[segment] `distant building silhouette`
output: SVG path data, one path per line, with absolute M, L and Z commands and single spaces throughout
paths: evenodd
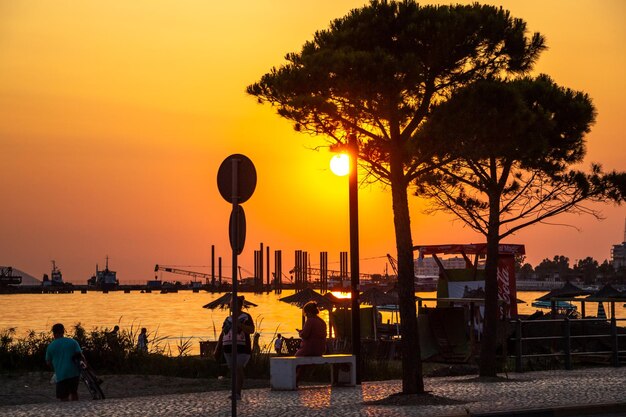
M 432 257 L 427 257 L 422 259 L 416 259 L 414 263 L 414 270 L 415 276 L 430 276 L 439 277 L 439 267 L 436 262 Z M 462 269 L 466 268 L 466 262 L 464 258 L 457 256 L 445 259 L 441 259 L 443 266 L 447 269 Z M 479 265 L 479 270 L 480 268 L 482 265 Z
M 618 245 L 613 245 L 611 252 L 611 262 L 614 269 L 617 270 L 621 268 L 626 268 L 626 220 L 625 225 L 624 238 L 622 243 Z

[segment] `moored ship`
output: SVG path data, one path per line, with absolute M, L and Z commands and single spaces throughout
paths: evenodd
M 108 255 L 106 258 L 105 270 L 99 270 L 97 263 L 96 266 L 96 271 L 95 275 L 90 278 L 87 282 L 88 286 L 105 291 L 115 289 L 119 286 L 119 282 L 116 276 L 116 271 L 109 270 L 108 265 Z
M 62 274 L 61 270 L 56 266 L 55 260 L 52 260 L 52 268 L 50 277 L 46 274 L 43 275 L 42 284 L 44 286 L 60 286 L 64 285 Z

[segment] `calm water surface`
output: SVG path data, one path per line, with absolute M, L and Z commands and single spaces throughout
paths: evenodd
M 194 338 L 192 353 L 199 354 L 199 345 L 195 340 L 215 340 L 222 323 L 227 314 L 227 310 L 209 310 L 201 307 L 222 295 L 203 292 L 182 291 L 170 294 L 133 292 L 127 294 L 120 292 L 102 293 L 98 292 L 62 294 L 34 294 L 0 295 L 0 329 L 15 327 L 18 335 L 23 336 L 30 330 L 49 332 L 53 323 L 62 322 L 68 327 L 80 322 L 86 329 L 99 328 L 111 328 L 117 324 L 124 329 L 147 327 L 150 334 L 157 332 L 159 336 L 168 336 L 174 345 L 179 338 Z M 245 293 L 246 299 L 259 305 L 248 310 L 256 322 L 257 329 L 261 334 L 261 347 L 269 343 L 277 332 L 287 337 L 297 336 L 296 329 L 302 326 L 301 309 L 277 300 L 293 293 L 293 291 L 283 291 L 282 295 Z M 529 304 L 546 292 L 519 292 L 518 297 L 527 303 L 518 305 L 520 313 L 529 314 L 537 310 Z M 621 303 L 616 303 L 616 315 L 621 318 L 626 317 L 626 310 Z M 589 303 L 586 314 L 595 315 L 596 305 Z M 416 293 L 421 297 L 434 297 L 436 292 Z M 328 319 L 327 312 L 322 311 L 321 318 Z M 391 315 L 384 315 L 384 321 L 391 319 Z M 426 305 L 434 306 L 434 302 L 425 302 Z

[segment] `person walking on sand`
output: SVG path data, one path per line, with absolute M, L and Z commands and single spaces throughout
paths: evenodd
M 226 318 L 224 321 L 218 342 L 223 345 L 224 358 L 232 371 L 232 362 L 233 354 L 237 354 L 236 361 L 237 368 L 236 371 L 236 399 L 240 401 L 244 380 L 244 369 L 250 358 L 252 350 L 250 336 L 255 330 L 254 322 L 250 314 L 241 311 L 245 300 L 244 296 L 237 296 L 237 309 L 235 312 L 233 306 L 233 301 L 231 301 L 231 311 L 233 311 L 233 315 Z M 233 316 L 238 320 L 237 325 L 238 334 L 234 336 L 232 331 L 233 323 Z
M 61 401 L 78 401 L 78 388 L 80 371 L 73 359 L 78 354 L 84 360 L 81 349 L 77 341 L 70 338 L 64 337 L 65 330 L 62 323 L 53 324 L 52 331 L 54 339 L 47 347 L 45 357 L 47 364 L 52 367 L 55 373 L 56 381 L 56 397 Z
M 120 346 L 119 341 L 119 331 L 120 329 L 118 325 L 115 325 L 112 331 L 106 333 L 106 340 L 109 347 L 112 351 L 116 352 L 118 351 Z

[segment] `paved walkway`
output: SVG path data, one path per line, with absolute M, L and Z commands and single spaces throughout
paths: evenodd
M 432 394 L 461 402 L 453 405 L 397 406 L 365 405 L 364 401 L 377 400 L 398 392 L 400 388 L 400 381 L 368 382 L 358 387 L 335 387 L 323 386 L 305 387 L 297 391 L 280 392 L 263 389 L 244 390 L 243 400 L 238 403 L 238 416 L 268 417 L 364 416 L 368 417 L 389 416 L 459 416 L 506 411 L 505 415 L 512 415 L 514 411 L 534 409 L 549 409 L 557 407 L 580 407 L 583 411 L 591 406 L 609 404 L 602 410 L 609 415 L 619 415 L 626 410 L 626 368 L 602 368 L 567 371 L 549 371 L 509 374 L 509 380 L 502 382 L 480 383 L 469 377 L 425 378 L 426 389 Z M 49 415 L 82 416 L 230 416 L 231 406 L 227 391 L 210 392 L 152 397 L 140 397 L 99 401 L 81 401 L 74 403 L 49 403 L 0 407 L 0 415 L 21 416 L 44 416 Z M 562 410 L 554 415 L 573 415 Z

